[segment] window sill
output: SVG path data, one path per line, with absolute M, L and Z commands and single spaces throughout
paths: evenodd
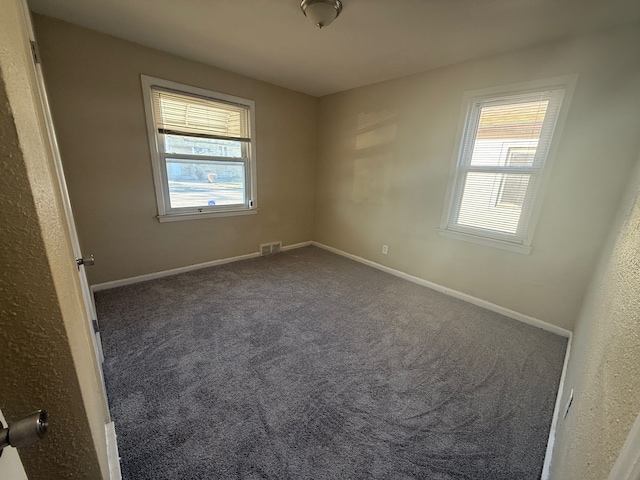
M 176 213 L 160 215 L 156 217 L 160 223 L 188 220 L 193 220 L 209 218 L 226 217 L 258 214 L 258 208 L 251 208 L 253 209 L 239 210 L 230 210 L 224 211 L 195 213 L 191 212 L 187 213 Z
M 442 229 L 438 229 L 438 235 L 445 237 L 465 241 L 477 244 L 511 251 L 527 255 L 530 254 L 532 247 L 530 246 L 503 241 L 486 237 L 483 237 L 460 232 Z

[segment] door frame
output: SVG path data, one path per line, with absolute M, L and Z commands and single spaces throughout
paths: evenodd
M 32 56 L 31 67 L 37 86 L 38 106 L 41 114 L 40 119 L 42 124 L 40 128 L 45 147 L 50 155 L 55 171 L 50 173 L 55 176 L 65 215 L 64 223 L 66 224 L 78 271 L 78 275 L 89 329 L 91 333 L 93 350 L 95 355 L 100 376 L 101 394 L 103 398 L 108 422 L 111 420 L 102 365 L 104 359 L 99 331 L 94 325 L 98 325 L 93 294 L 88 283 L 84 264 L 77 264 L 77 259 L 83 258 L 81 250 L 62 163 L 42 70 L 35 33 L 27 0 L 20 0 L 26 33 L 31 44 Z

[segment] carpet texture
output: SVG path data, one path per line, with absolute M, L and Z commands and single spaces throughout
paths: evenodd
M 567 340 L 314 247 L 300 249 L 100 292 L 95 294 L 105 350 L 105 374 L 112 416 L 116 426 L 124 480 L 163 479 L 450 479 L 537 480 L 540 475 Z

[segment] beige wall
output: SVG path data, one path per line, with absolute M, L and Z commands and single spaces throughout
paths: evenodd
M 574 399 L 567 418 L 560 420 L 552 465 L 552 479 L 581 480 L 601 480 L 606 479 L 640 409 L 640 305 L 640 158 L 631 178 L 627 194 L 623 200 L 594 276 L 576 325 L 562 403 L 566 404 L 570 391 L 574 388 Z
M 110 281 L 258 251 L 259 243 L 281 240 L 286 245 L 311 240 L 313 225 L 314 178 L 315 170 L 317 102 L 315 98 L 98 33 L 46 17 L 35 16 L 35 24 L 51 106 L 81 244 L 85 254 L 94 253 L 97 265 L 87 270 L 91 284 Z M 255 100 L 259 214 L 253 215 L 163 223 L 156 221 L 157 210 L 140 80 L 140 73 Z
M 640 38 L 640 29 L 629 27 L 445 68 L 317 99 L 38 15 L 36 29 L 73 207 L 83 250 L 96 255 L 97 265 L 88 271 L 90 283 L 100 283 L 257 251 L 257 244 L 281 239 L 285 245 L 312 239 L 571 330 L 639 142 L 633 128 L 640 122 L 640 64 L 635 46 Z M 551 176 L 529 256 L 438 236 L 463 91 L 575 73 L 580 76 Z M 159 224 L 157 214 L 139 77 L 142 73 L 256 100 L 259 214 L 254 215 Z M 386 143 L 362 149 L 372 139 L 358 136 L 358 118 L 381 112 L 394 112 Z M 379 253 L 383 242 L 390 247 L 387 257 Z
M 36 87 L 29 46 L 20 0 L 0 0 L 0 153 L 0 228 L 2 243 L 0 255 L 0 407 L 8 420 L 12 421 L 42 407 L 50 414 L 50 432 L 42 441 L 19 451 L 29 479 L 84 478 L 88 479 L 109 478 L 104 428 L 108 415 L 101 393 L 101 386 L 80 290 L 79 282 L 53 166 L 40 134 L 41 117 L 34 95 Z
M 444 68 L 414 76 L 339 93 L 320 99 L 314 240 L 571 330 L 638 149 L 638 128 L 640 121 L 640 29 L 637 25 Z M 530 256 L 438 236 L 437 229 L 440 225 L 463 91 L 579 73 L 577 85 L 544 200 Z M 358 124 L 367 113 L 394 112 L 393 126 L 379 136 L 380 145 L 371 147 L 371 138 L 358 137 Z M 389 255 L 381 255 L 381 244 L 389 244 Z

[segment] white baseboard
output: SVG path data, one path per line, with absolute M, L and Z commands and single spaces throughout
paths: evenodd
M 555 441 L 557 426 L 560 414 L 562 410 L 562 405 L 565 381 L 571 350 L 573 336 L 571 333 L 568 339 L 564 362 L 558 388 L 554 410 L 551 424 L 549 434 L 544 462 L 541 476 L 541 480 L 549 480 L 550 470 Z
M 200 269 L 248 259 L 260 256 L 259 252 L 249 254 L 206 262 L 168 270 L 161 271 L 143 275 L 117 280 L 97 284 L 90 286 L 93 292 L 124 286 L 164 277 L 175 275 Z
M 105 430 L 108 458 L 109 464 L 110 480 L 122 480 L 120 465 L 120 460 L 114 422 L 111 422 L 105 425 Z
M 91 285 L 91 291 L 95 292 L 142 282 L 159 278 L 175 275 L 200 269 L 235 262 L 261 256 L 259 252 L 253 253 L 206 262 L 148 274 L 117 280 Z M 312 245 L 312 241 L 308 241 L 281 247 L 285 251 Z
M 367 265 L 393 275 L 423 286 L 495 312 L 525 323 L 567 338 L 571 338 L 571 331 L 544 321 L 509 309 L 455 290 L 434 283 L 426 280 L 363 258 L 317 242 L 313 241 L 312 245 Z
M 284 251 L 292 250 L 294 249 L 306 247 L 312 245 L 312 241 L 306 241 L 308 242 L 303 242 L 286 246 L 283 246 L 281 250 Z
M 479 306 L 522 322 L 570 339 L 571 331 L 544 321 L 478 298 L 400 271 L 326 245 L 315 241 L 307 241 L 282 247 L 282 252 L 312 245 L 367 265 L 398 277 Z M 260 256 L 259 252 L 221 259 L 133 277 L 91 285 L 91 290 L 94 292 L 128 285 L 205 268 L 253 258 Z

